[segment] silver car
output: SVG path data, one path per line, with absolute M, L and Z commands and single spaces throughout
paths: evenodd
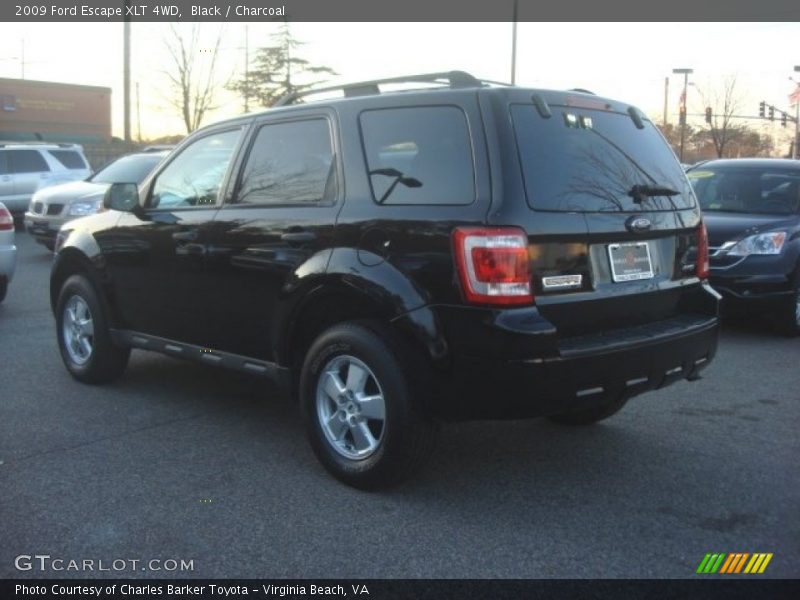
M 57 234 L 62 225 L 71 220 L 98 212 L 102 207 L 103 197 L 107 188 L 113 183 L 133 183 L 140 184 L 153 169 L 169 152 L 158 151 L 131 154 L 118 158 L 84 181 L 73 182 L 43 189 L 35 193 L 25 214 L 25 228 L 36 240 L 53 251 Z
M 0 202 L 0 302 L 3 301 L 6 295 L 8 286 L 14 274 L 16 263 L 15 229 L 12 215 L 2 202 Z
M 13 215 L 21 215 L 28 207 L 31 197 L 37 190 L 66 182 L 85 179 L 91 174 L 91 170 L 80 145 L 37 142 L 26 143 L 22 142 L 0 142 L 0 200 Z

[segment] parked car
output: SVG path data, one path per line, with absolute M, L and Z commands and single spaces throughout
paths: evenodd
M 77 144 L 54 144 L 39 142 L 24 143 L 20 142 L 0 142 L 0 199 L 14 216 L 21 216 L 28 207 L 32 196 L 39 189 L 66 182 L 86 179 L 92 173 L 84 155 L 82 147 Z
M 687 173 L 704 212 L 710 243 L 710 282 L 725 298 L 725 306 L 732 311 L 766 312 L 776 315 L 787 335 L 800 335 L 800 161 L 785 159 L 727 159 L 707 162 Z
M 161 150 L 130 154 L 116 159 L 84 181 L 77 181 L 43 189 L 34 194 L 25 217 L 26 230 L 40 243 L 53 251 L 57 232 L 63 224 L 78 217 L 93 214 L 102 208 L 103 196 L 108 186 L 114 183 L 141 183 L 152 170 L 169 152 Z
M 718 296 L 707 283 L 706 234 L 691 186 L 667 144 L 646 116 L 627 104 L 583 93 L 492 86 L 460 71 L 405 78 L 412 85 L 423 82 L 433 89 L 385 92 L 385 80 L 338 88 L 346 98 L 314 101 L 313 92 L 288 96 L 274 109 L 225 121 L 193 133 L 139 186 L 114 183 L 105 194 L 106 212 L 67 223 L 59 234 L 50 287 L 60 351 L 67 369 L 78 381 L 108 382 L 122 375 L 133 347 L 273 378 L 287 386 L 302 407 L 312 448 L 330 473 L 354 487 L 377 488 L 400 480 L 429 455 L 440 420 L 545 417 L 567 424 L 591 424 L 615 414 L 630 397 L 682 380 L 695 380 L 716 354 Z
M 4 300 L 6 296 L 8 287 L 14 275 L 16 264 L 15 230 L 13 217 L 4 204 L 0 201 L 0 303 Z

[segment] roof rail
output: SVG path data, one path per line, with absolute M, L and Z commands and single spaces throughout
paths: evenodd
M 333 91 L 342 91 L 345 97 L 363 96 L 381 94 L 379 86 L 383 84 L 404 83 L 432 83 L 453 88 L 462 88 L 481 87 L 489 83 L 497 83 L 479 80 L 467 72 L 453 71 L 405 76 L 367 81 L 327 87 L 317 88 L 286 94 L 274 103 L 274 107 L 291 105 L 304 96 Z

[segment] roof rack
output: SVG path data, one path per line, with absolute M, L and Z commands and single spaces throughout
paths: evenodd
M 509 85 L 491 81 L 480 80 L 467 72 L 457 71 L 442 72 L 405 76 L 367 81 L 341 85 L 311 89 L 287 94 L 282 97 L 273 105 L 274 107 L 291 105 L 304 96 L 333 91 L 342 91 L 345 97 L 376 95 L 381 93 L 379 86 L 384 84 L 405 83 L 431 83 L 455 89 L 462 88 L 483 87 L 490 84 L 499 85 Z

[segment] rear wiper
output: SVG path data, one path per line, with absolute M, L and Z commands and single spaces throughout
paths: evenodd
M 637 203 L 641 203 L 645 198 L 659 196 L 666 196 L 671 197 L 679 194 L 680 192 L 663 186 L 642 184 L 635 184 L 627 194 Z

